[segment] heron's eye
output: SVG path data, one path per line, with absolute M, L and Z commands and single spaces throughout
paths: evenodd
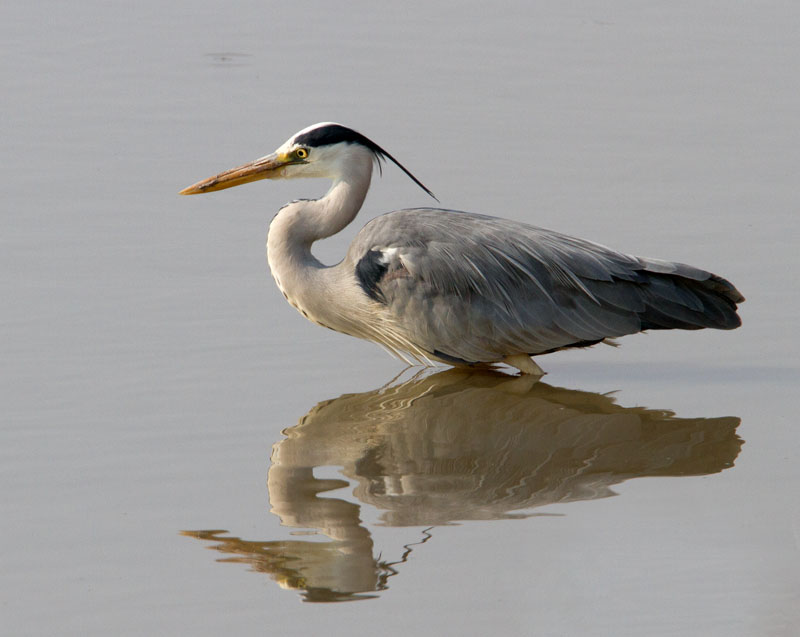
M 304 159 L 308 157 L 308 150 L 304 148 L 298 148 L 295 152 L 295 156 L 300 159 Z

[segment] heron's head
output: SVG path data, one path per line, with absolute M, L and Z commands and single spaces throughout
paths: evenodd
M 391 160 L 428 194 L 435 198 L 432 192 L 426 187 L 389 153 L 360 133 L 337 123 L 325 122 L 313 125 L 295 134 L 274 152 L 256 160 L 218 174 L 186 188 L 179 193 L 185 195 L 205 193 L 224 189 L 262 179 L 314 178 L 320 177 L 339 179 L 358 166 L 377 164 L 386 159 Z

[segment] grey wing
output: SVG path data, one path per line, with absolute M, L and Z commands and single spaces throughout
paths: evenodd
M 401 330 L 406 339 L 428 353 L 453 362 L 489 362 L 517 353 L 539 354 L 571 346 L 582 346 L 647 329 L 699 329 L 705 327 L 731 329 L 740 325 L 735 303 L 745 300 L 729 282 L 715 275 L 687 265 L 628 256 L 593 243 L 521 223 L 476 214 L 434 209 L 416 209 L 391 212 L 368 223 L 353 243 L 347 259 L 363 292 L 384 309 L 395 331 Z

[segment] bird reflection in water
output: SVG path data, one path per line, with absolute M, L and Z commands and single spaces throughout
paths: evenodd
M 257 571 L 267 573 L 282 586 L 300 591 L 305 601 L 343 601 L 368 598 L 384 588 L 415 547 L 431 538 L 430 527 L 465 521 L 531 517 L 533 507 L 615 496 L 612 486 L 635 477 L 708 475 L 732 466 L 743 442 L 736 434 L 739 418 L 677 418 L 671 411 L 618 406 L 612 396 L 553 387 L 528 377 L 510 377 L 497 373 L 450 370 L 360 394 L 350 394 L 318 404 L 274 445 L 267 483 L 272 510 L 286 527 L 313 529 L 310 534 L 328 536 L 329 541 L 282 540 L 251 541 L 225 536 L 227 531 L 183 531 L 186 535 L 215 542 L 210 548 L 232 555 L 220 561 L 248 563 Z M 423 527 L 394 563 L 376 557 L 372 536 L 360 514 L 360 505 L 345 499 L 320 494 L 353 485 L 354 498 L 381 511 L 381 525 Z M 314 477 L 314 469 L 337 466 L 346 480 Z

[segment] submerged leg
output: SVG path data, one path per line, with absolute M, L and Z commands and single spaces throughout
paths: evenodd
M 517 354 L 504 357 L 503 362 L 519 370 L 523 374 L 529 374 L 539 376 L 543 376 L 545 373 L 537 363 L 533 361 L 529 355 L 525 354 Z

